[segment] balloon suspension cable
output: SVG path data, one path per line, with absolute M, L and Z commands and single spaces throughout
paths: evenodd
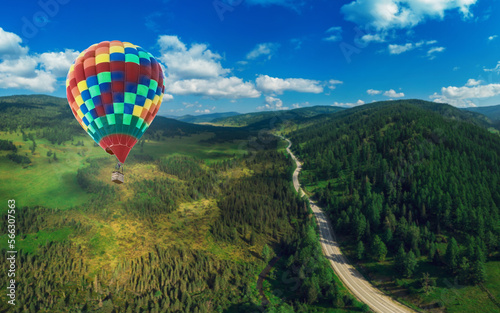
M 122 173 L 123 173 L 124 165 L 124 164 L 118 161 L 115 167 L 116 170 Z

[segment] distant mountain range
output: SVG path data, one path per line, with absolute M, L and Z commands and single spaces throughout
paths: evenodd
M 465 110 L 475 112 L 482 114 L 487 117 L 493 121 L 500 121 L 500 105 L 495 105 L 495 106 L 475 107 L 465 108 Z
M 217 119 L 222 119 L 228 117 L 239 115 L 242 113 L 234 112 L 224 112 L 222 113 L 215 113 L 196 115 L 189 115 L 191 114 L 181 116 L 167 115 L 162 115 L 165 117 L 175 119 L 179 121 L 190 123 L 210 123 Z

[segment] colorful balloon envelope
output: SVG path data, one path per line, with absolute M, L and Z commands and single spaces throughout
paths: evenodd
M 66 88 L 68 102 L 75 117 L 86 132 L 107 152 L 116 156 L 119 162 L 124 163 L 131 149 L 142 136 L 150 125 L 159 110 L 164 93 L 164 77 L 162 69 L 158 61 L 149 53 L 140 47 L 127 42 L 113 41 L 106 41 L 91 46 L 79 55 L 70 69 L 67 77 Z

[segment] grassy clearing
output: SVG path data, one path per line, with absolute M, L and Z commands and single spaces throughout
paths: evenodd
M 23 168 L 22 164 L 17 164 L 6 158 L 8 151 L 0 151 L 0 170 L 2 179 L 0 181 L 0 197 L 15 199 L 18 206 L 44 205 L 49 207 L 63 209 L 85 202 L 89 197 L 78 185 L 76 181 L 76 171 L 84 164 L 87 157 L 98 157 L 103 149 L 93 146 L 93 141 L 84 137 L 76 137 L 75 141 L 83 140 L 86 146 L 74 146 L 68 142 L 64 145 L 54 145 L 44 139 L 36 139 L 37 145 L 35 154 L 31 154 L 30 148 L 31 141 L 24 142 L 19 134 L 9 134 L 5 132 L 0 132 L 0 137 L 13 141 L 18 148 L 18 154 L 28 156 L 32 162 L 30 166 Z M 49 150 L 56 153 L 57 161 L 46 156 Z M 52 159 L 50 164 L 48 159 Z
M 230 143 L 217 144 L 202 142 L 213 137 L 214 133 L 203 133 L 184 137 L 164 138 L 164 141 L 159 141 L 147 140 L 143 148 L 144 153 L 156 158 L 169 156 L 177 154 L 188 155 L 204 160 L 208 163 L 244 154 L 246 152 L 241 145 L 241 141 L 237 141 Z M 135 154 L 140 154 L 140 147 L 135 147 L 130 154 L 131 157 Z
M 74 231 L 71 227 L 65 227 L 55 230 L 43 230 L 36 232 L 38 233 L 27 234 L 25 238 L 21 238 L 20 236 L 17 236 L 15 245 L 17 250 L 21 249 L 29 253 L 37 253 L 38 247 L 40 245 L 45 245 L 49 242 L 60 242 L 66 240 L 70 238 Z M 8 238 L 6 234 L 0 236 L 0 241 L 3 248 L 7 248 L 7 244 Z
M 99 147 L 95 147 L 93 140 L 86 136 L 75 137 L 74 142 L 83 141 L 84 146 L 75 146 L 68 142 L 63 145 L 54 145 L 44 139 L 36 139 L 37 147 L 34 155 L 30 152 L 31 141 L 23 141 L 19 133 L 0 132 L 0 137 L 5 140 L 11 140 L 18 148 L 18 154 L 28 156 L 32 161 L 31 165 L 25 168 L 20 164 L 15 163 L 7 158 L 8 151 L 0 151 L 0 170 L 1 174 L 0 187 L 0 197 L 6 199 L 15 199 L 19 206 L 26 206 L 41 205 L 54 208 L 65 209 L 85 202 L 91 197 L 81 189 L 76 180 L 77 169 L 86 165 L 86 158 L 108 158 L 103 165 L 102 181 L 110 183 L 110 174 L 116 161 L 115 157 L 107 154 Z M 156 158 L 177 154 L 189 155 L 203 159 L 207 162 L 216 161 L 245 153 L 239 142 L 219 144 L 211 144 L 199 142 L 213 137 L 213 133 L 205 133 L 186 137 L 167 138 L 163 141 L 156 141 L 148 140 L 144 145 L 142 154 L 140 146 L 136 146 L 131 152 L 126 167 L 126 178 L 134 180 L 144 178 L 151 178 L 157 175 L 157 171 L 153 171 L 150 165 L 141 166 L 133 162 L 133 156 L 146 154 Z M 57 161 L 46 155 L 49 150 L 56 153 Z M 52 159 L 50 164 L 48 159 Z

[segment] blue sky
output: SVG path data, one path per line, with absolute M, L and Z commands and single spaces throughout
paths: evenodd
M 0 95 L 27 94 L 39 93 L 65 97 L 64 80 L 69 67 L 79 53 L 92 44 L 107 40 L 128 41 L 141 46 L 157 57 L 165 68 L 167 95 L 159 113 L 176 115 L 234 111 L 242 113 L 263 110 L 275 110 L 316 105 L 354 106 L 379 100 L 415 98 L 448 103 L 459 107 L 495 105 L 500 103 L 500 1 L 470 0 L 353 0 L 349 1 L 305 0 L 145 0 L 140 3 L 118 1 L 41 0 L 3 3 L 0 13 Z

